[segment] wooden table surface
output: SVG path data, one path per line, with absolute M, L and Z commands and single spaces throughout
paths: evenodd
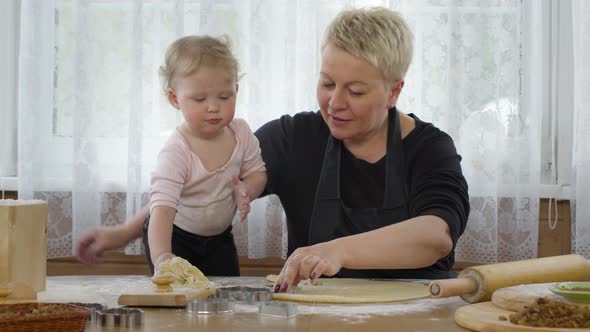
M 143 308 L 145 312 L 145 319 L 143 327 L 134 330 L 139 331 L 186 331 L 190 330 L 207 331 L 316 331 L 321 332 L 367 331 L 469 331 L 455 324 L 453 316 L 456 309 L 467 304 L 457 297 L 445 299 L 424 299 L 387 304 L 345 305 L 297 304 L 297 315 L 290 319 L 263 317 L 258 317 L 258 307 L 254 305 L 236 303 L 233 313 L 212 315 L 193 315 L 186 313 L 183 308 Z M 47 278 L 47 290 L 38 294 L 40 302 L 68 302 L 101 303 L 111 307 L 117 307 L 117 297 L 126 286 L 146 276 L 57 276 Z M 266 282 L 263 277 L 240 277 L 236 278 L 210 278 L 219 286 L 230 286 L 237 285 L 260 286 Z M 95 326 L 89 326 L 88 330 L 97 331 L 102 330 Z

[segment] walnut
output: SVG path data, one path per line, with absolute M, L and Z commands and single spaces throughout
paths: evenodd
M 517 313 L 510 315 L 509 319 L 511 323 L 519 325 L 538 327 L 581 328 L 590 328 L 590 308 L 559 301 L 555 301 L 547 298 L 538 298 L 532 305 L 526 306 Z M 500 316 L 499 320 L 506 320 L 506 317 Z

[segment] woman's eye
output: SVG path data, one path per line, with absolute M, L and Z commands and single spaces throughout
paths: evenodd
M 356 96 L 361 96 L 365 94 L 364 92 L 355 91 L 351 90 L 349 90 L 351 95 Z
M 197 102 L 201 102 L 205 101 L 205 98 L 192 98 L 193 100 Z
M 334 84 L 332 83 L 322 83 L 322 87 L 326 88 L 330 88 L 334 87 Z
M 222 100 L 226 100 L 229 99 L 229 96 L 220 96 L 219 98 Z

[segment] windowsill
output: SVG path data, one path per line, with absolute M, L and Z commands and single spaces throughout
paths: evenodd
M 17 191 L 18 185 L 18 178 L 16 177 L 0 177 L 0 191 Z
M 571 185 L 540 185 L 540 198 L 551 198 L 559 200 L 569 200 L 573 199 L 572 194 Z
M 572 198 L 571 194 L 571 186 L 567 185 L 540 185 L 539 188 L 540 198 L 552 198 L 562 200 L 568 200 Z M 17 191 L 18 187 L 18 177 L 0 177 L 0 190 L 9 191 Z M 106 192 L 122 192 L 126 191 L 124 186 L 111 183 L 102 188 Z M 56 185 L 56 191 L 63 191 L 63 185 L 58 188 Z
M 148 267 L 144 255 L 126 255 L 121 252 L 109 252 L 105 254 L 103 263 L 98 265 L 83 265 L 74 257 L 52 258 L 48 259 L 47 266 L 47 276 L 70 275 L 150 275 Z M 269 274 L 278 274 L 286 261 L 278 257 L 268 257 L 260 259 L 252 259 L 242 256 L 239 257 L 240 273 L 243 276 L 265 276 Z

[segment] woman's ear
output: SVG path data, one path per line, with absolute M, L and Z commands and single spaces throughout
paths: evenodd
M 168 88 L 167 91 L 167 98 L 169 102 L 174 108 L 179 109 L 180 109 L 176 93 L 174 89 L 172 88 Z
M 392 85 L 390 87 L 390 96 L 388 102 L 388 107 L 391 108 L 395 106 L 402 90 L 404 85 L 404 80 L 397 80 L 399 81 L 394 81 Z

